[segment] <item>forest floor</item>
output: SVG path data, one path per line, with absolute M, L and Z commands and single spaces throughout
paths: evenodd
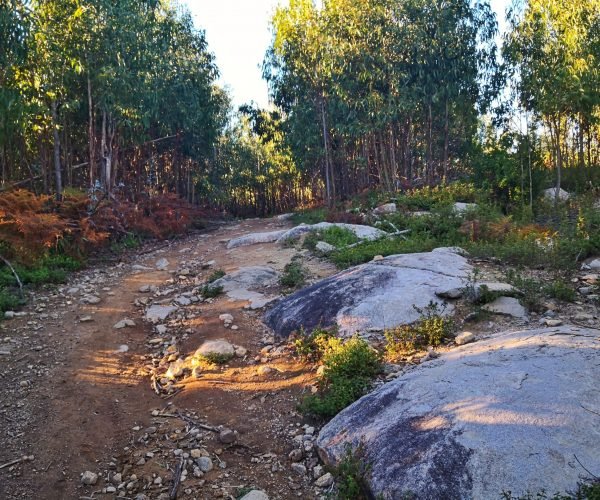
M 135 302 L 146 295 L 140 292 L 142 285 L 166 286 L 178 281 L 174 271 L 184 266 L 202 268 L 208 260 L 216 263 L 197 274 L 204 279 L 217 268 L 229 273 L 242 266 L 267 265 L 281 271 L 298 251 L 269 244 L 225 250 L 225 241 L 240 234 L 289 226 L 278 220 L 253 220 L 223 226 L 214 231 L 192 235 L 168 245 L 156 244 L 123 257 L 120 262 L 110 262 L 75 274 L 64 288 L 36 292 L 22 316 L 0 323 L 0 466 L 30 456 L 34 458 L 0 469 L 0 498 L 55 499 L 114 497 L 121 491 L 124 498 L 134 498 L 142 491 L 150 498 L 167 497 L 182 449 L 208 456 L 214 469 L 181 482 L 178 498 L 234 498 L 254 487 L 264 490 L 273 498 L 318 497 L 311 474 L 303 475 L 291 470 L 288 454 L 295 447 L 293 437 L 304 434 L 302 425 L 309 425 L 297 411 L 297 403 L 317 378 L 313 367 L 298 363 L 284 348 L 270 356 L 263 347 L 273 345 L 259 319 L 259 312 L 245 309 L 246 301 L 232 301 L 225 296 L 196 305 L 192 318 L 179 321 L 177 342 L 181 353 L 192 353 L 206 340 L 225 339 L 248 350 L 244 359 L 238 358 L 198 379 L 190 377 L 178 384 L 174 396 L 158 395 L 152 390 L 147 368 L 153 357 L 153 326 L 142 319 L 143 310 Z M 193 426 L 192 421 L 211 427 L 223 426 L 238 433 L 235 443 L 220 443 L 218 433 Z M 335 266 L 310 257 L 305 264 L 316 278 L 335 273 Z M 100 475 L 95 485 L 83 486 L 79 476 L 87 470 Z M 238 329 L 226 328 L 218 316 L 230 312 Z M 125 318 L 133 319 L 135 326 L 116 330 L 114 325 Z M 154 262 L 165 257 L 170 263 L 168 270 L 157 271 Z M 101 299 L 98 304 L 82 304 L 82 298 L 91 295 Z M 183 418 L 157 416 L 182 414 Z

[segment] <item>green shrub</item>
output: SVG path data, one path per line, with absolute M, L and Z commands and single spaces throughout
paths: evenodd
M 543 291 L 546 296 L 567 302 L 574 302 L 577 296 L 576 293 L 571 286 L 569 286 L 564 280 L 558 279 L 547 285 L 543 287 Z
M 371 469 L 370 465 L 365 462 L 364 446 L 361 443 L 354 451 L 349 444 L 346 446 L 344 455 L 340 461 L 339 465 L 333 469 L 333 474 L 336 478 L 337 498 L 341 500 L 366 500 L 371 498 L 367 480 Z
M 350 230 L 342 227 L 333 226 L 324 230 L 311 232 L 306 237 L 303 246 L 311 250 L 315 249 L 316 245 L 319 241 L 323 241 L 337 248 L 342 248 L 358 242 L 359 238 Z
M 520 300 L 523 305 L 530 310 L 535 311 L 541 311 L 542 306 L 544 299 L 544 285 L 541 281 L 523 276 L 520 272 L 510 269 L 506 274 L 507 282 L 511 284 L 523 292 L 523 296 Z
M 292 260 L 292 262 L 288 263 L 284 268 L 283 274 L 280 278 L 280 285 L 289 288 L 295 288 L 299 287 L 305 283 L 307 271 L 303 265 L 296 260 Z
M 210 364 L 214 364 L 218 365 L 225 364 L 233 358 L 233 355 L 229 354 L 212 353 L 208 353 L 201 356 L 198 356 L 198 358 Z
M 336 337 L 330 337 L 320 346 L 324 368 L 320 383 L 320 393 L 306 397 L 302 404 L 302 409 L 307 412 L 325 418 L 330 418 L 363 395 L 366 391 L 372 379 L 381 369 L 381 360 L 379 354 L 371 348 L 367 342 L 357 337 L 344 341 Z
M 0 287 L 0 313 L 4 313 L 5 311 L 17 309 L 25 302 L 21 299 L 14 293 L 4 288 Z M 3 315 L 4 314 L 0 315 L 0 319 L 2 319 Z
M 443 341 L 452 335 L 454 328 L 454 321 L 450 318 L 446 318 L 442 316 L 444 309 L 439 307 L 437 303 L 431 302 L 428 306 L 423 309 L 414 306 L 422 317 L 414 323 L 409 325 L 403 325 L 394 329 L 385 332 L 386 344 L 386 354 L 391 359 L 396 359 L 402 354 L 408 351 L 412 351 L 425 348 L 429 346 L 435 347 L 440 345 Z
M 315 362 L 321 359 L 323 354 L 327 347 L 330 338 L 335 335 L 324 329 L 316 328 L 310 335 L 306 335 L 303 329 L 302 329 L 293 341 L 293 346 L 297 354 L 305 361 Z
M 217 269 L 210 274 L 207 280 L 208 283 L 212 283 L 217 280 L 225 276 L 226 275 L 225 271 L 221 269 Z
M 328 210 L 326 207 L 320 207 L 316 208 L 303 210 L 294 213 L 290 220 L 297 225 L 302 223 L 307 224 L 313 224 L 325 221 L 327 216 Z
M 217 297 L 223 293 L 223 286 L 215 286 L 210 284 L 206 284 L 201 288 L 200 292 L 204 299 L 205 298 L 213 298 Z

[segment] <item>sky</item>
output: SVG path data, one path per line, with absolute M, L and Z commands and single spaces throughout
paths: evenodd
M 261 107 L 268 107 L 268 90 L 266 82 L 262 78 L 261 66 L 266 50 L 271 42 L 270 19 L 277 5 L 287 0 L 184 0 L 190 9 L 197 27 L 205 30 L 209 48 L 216 56 L 216 63 L 221 73 L 220 84 L 229 90 L 235 107 L 253 101 Z M 504 24 L 504 12 L 510 0 L 491 0 L 491 4 L 497 15 L 502 30 Z

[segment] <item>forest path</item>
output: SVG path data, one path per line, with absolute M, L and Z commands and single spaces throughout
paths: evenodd
M 179 277 L 176 271 L 189 264 L 201 270 L 193 278 L 197 284 L 219 268 L 229 273 L 241 267 L 267 265 L 280 271 L 299 251 L 272 243 L 226 250 L 226 240 L 242 234 L 290 227 L 286 221 L 254 219 L 230 224 L 165 245 L 157 244 L 127 255 L 118 263 L 96 266 L 74 275 L 68 284 L 58 290 L 38 291 L 24 310 L 26 315 L 0 323 L 0 466 L 30 454 L 35 458 L 0 469 L 0 498 L 40 498 L 47 499 L 135 497 L 143 492 L 149 498 L 167 498 L 177 462 L 192 449 L 210 458 L 214 468 L 182 482 L 178 498 L 232 498 L 252 486 L 263 490 L 272 498 L 317 497 L 312 477 L 293 467 L 286 455 L 303 440 L 302 417 L 296 412 L 298 401 L 315 380 L 315 372 L 296 362 L 281 345 L 279 350 L 260 321 L 260 312 L 246 309 L 247 301 L 233 301 L 222 295 L 213 301 L 189 304 L 193 312 L 171 321 L 164 339 L 170 338 L 182 357 L 192 354 L 205 340 L 225 339 L 248 350 L 248 354 L 197 378 L 191 376 L 177 382 L 175 394 L 159 396 L 152 391 L 149 375 L 157 348 L 147 341 L 157 336 L 151 324 L 143 321 L 139 299 L 149 295 L 139 292 L 142 285 L 156 286 L 172 299 L 190 287 L 191 278 Z M 191 422 L 227 427 L 237 432 L 236 443 L 219 442 L 218 433 L 203 430 L 198 434 Z M 331 265 L 304 255 L 305 263 L 315 278 L 329 275 L 336 270 Z M 96 485 L 82 486 L 80 476 L 85 470 L 100 474 Z M 232 314 L 237 329 L 227 328 L 219 318 L 220 313 Z M 116 330 L 114 325 L 127 317 L 135 321 L 135 326 Z M 164 257 L 169 263 L 167 270 L 156 270 L 155 263 Z M 82 298 L 92 296 L 101 299 L 97 304 L 82 304 Z M 185 419 L 158 416 L 179 412 L 189 416 Z

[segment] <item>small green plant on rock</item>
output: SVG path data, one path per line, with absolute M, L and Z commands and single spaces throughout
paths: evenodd
M 454 321 L 450 318 L 442 317 L 446 306 L 440 307 L 436 302 L 430 302 L 430 304 L 424 308 L 413 307 L 422 317 L 414 323 L 409 325 L 403 325 L 394 329 L 385 332 L 386 344 L 386 354 L 391 359 L 396 359 L 404 353 L 426 348 L 427 346 L 437 347 L 446 339 L 451 337 L 454 329 Z
M 221 278 L 225 276 L 225 271 L 221 269 L 217 269 L 210 274 L 207 280 L 208 283 L 212 283 Z
M 333 469 L 333 474 L 336 479 L 337 499 L 342 500 L 366 500 L 371 498 L 368 486 L 367 479 L 371 469 L 371 465 L 366 462 L 365 457 L 364 445 L 361 443 L 357 448 L 353 450 L 351 445 L 346 445 L 345 452 L 338 466 Z
M 223 286 L 216 286 L 209 283 L 208 283 L 201 288 L 200 292 L 203 298 L 207 299 L 208 298 L 213 298 L 217 297 L 223 293 Z
M 297 288 L 301 286 L 305 283 L 306 279 L 307 270 L 298 260 L 293 260 L 284 267 L 283 273 L 280 279 L 280 284 L 285 287 L 290 288 Z
M 317 335 L 314 340 L 317 353 L 320 353 L 324 368 L 319 383 L 319 392 L 306 398 L 301 406 L 303 411 L 325 418 L 330 418 L 363 395 L 368 388 L 371 381 L 381 370 L 381 359 L 379 353 L 370 347 L 366 341 L 356 336 L 345 341 L 336 337 Z

